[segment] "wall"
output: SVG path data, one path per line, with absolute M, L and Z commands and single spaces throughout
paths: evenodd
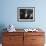
M 6 27 L 10 24 L 12 24 L 17 28 L 21 29 L 28 28 L 35 28 L 39 27 L 43 29 L 44 29 L 45 33 L 46 31 L 46 7 L 45 3 L 46 5 L 46 0 L 0 0 L 0 30 L 2 33 L 2 29 Z M 35 7 L 35 22 L 18 22 L 17 19 L 17 7 Z
M 5 27 L 8 26 L 9 24 L 13 24 L 17 28 L 23 29 L 23 28 L 37 28 L 37 27 L 40 27 L 40 28 L 46 28 L 46 21 L 45 20 L 46 20 L 46 5 L 45 5 L 46 4 L 46 0 L 0 0 L 0 3 L 1 5 L 0 6 L 1 9 L 0 10 L 1 14 L 0 14 L 0 25 L 2 25 L 2 27 Z M 17 21 L 17 7 L 35 7 L 35 22 L 19 22 Z M 1 27 L 1 26 L 0 27 Z

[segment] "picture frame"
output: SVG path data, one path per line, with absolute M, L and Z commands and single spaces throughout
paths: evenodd
M 35 7 L 18 7 L 17 10 L 17 21 L 20 22 L 34 22 L 35 20 Z

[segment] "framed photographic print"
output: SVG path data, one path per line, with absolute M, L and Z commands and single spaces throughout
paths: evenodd
M 35 21 L 35 7 L 18 7 L 17 10 L 17 21 L 26 22 L 31 22 Z

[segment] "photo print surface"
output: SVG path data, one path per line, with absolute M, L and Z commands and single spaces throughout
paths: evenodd
M 20 21 L 25 21 L 23 22 L 30 21 L 34 21 L 35 19 L 35 15 L 34 11 L 35 13 L 34 9 L 35 11 L 34 7 L 18 7 L 17 12 L 18 10 L 17 15 L 17 20 Z

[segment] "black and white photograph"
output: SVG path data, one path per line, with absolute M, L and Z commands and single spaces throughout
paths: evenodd
M 35 20 L 35 8 L 33 7 L 18 7 L 17 12 L 17 20 L 20 21 L 25 21 L 23 22 L 30 21 L 28 22 L 33 21 Z

